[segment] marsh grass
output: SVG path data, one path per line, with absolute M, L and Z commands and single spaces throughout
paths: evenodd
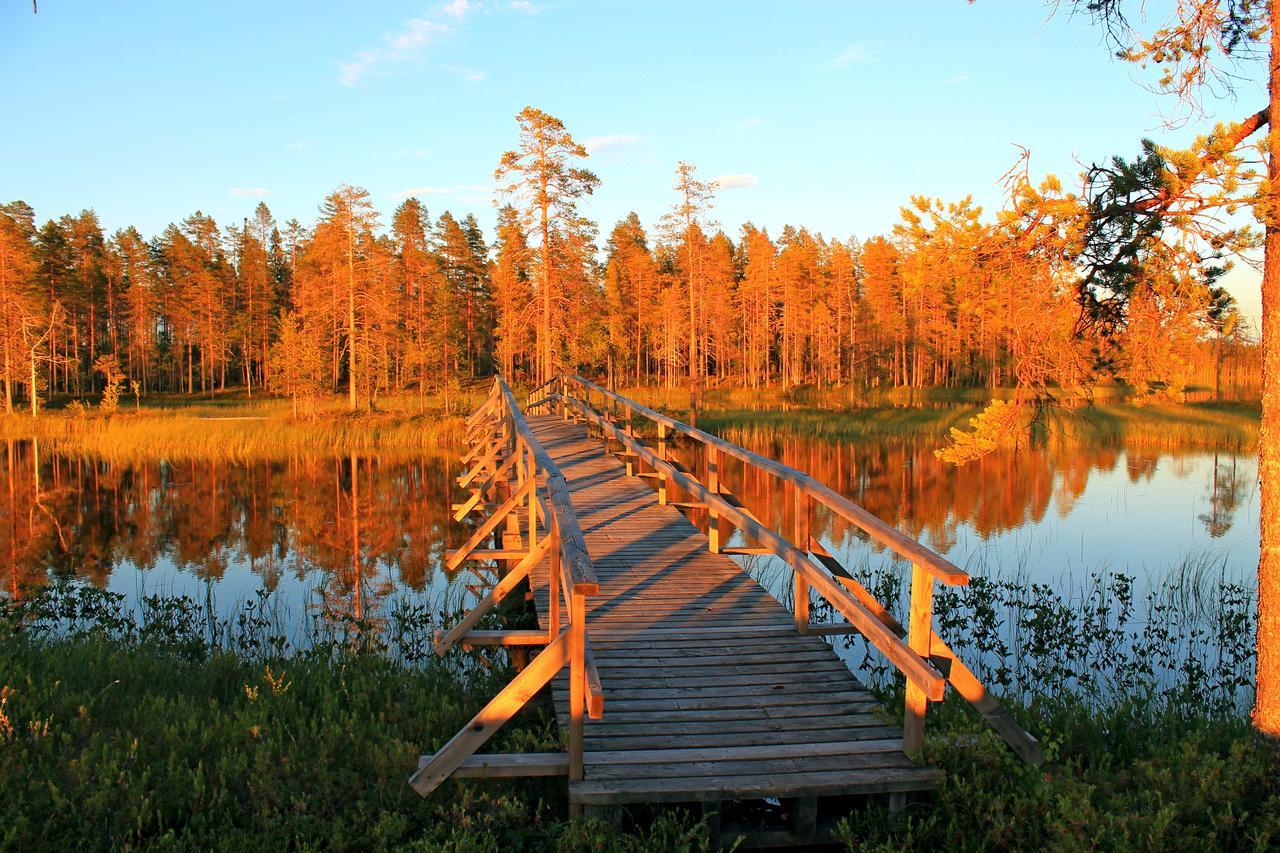
M 1097 447 L 1134 447 L 1171 450 L 1210 449 L 1251 450 L 1256 447 L 1259 432 L 1260 410 L 1255 405 L 1239 404 L 1134 405 L 1116 404 L 1076 408 L 1049 408 L 1033 429 L 1030 440 L 1036 444 Z M 923 440 L 940 442 L 948 437 L 952 428 L 967 429 L 969 420 L 981 411 L 981 406 L 963 404 L 949 407 L 856 409 L 839 412 L 817 409 L 764 410 L 736 409 L 711 410 L 700 413 L 698 425 L 733 442 L 748 443 L 790 437 L 845 441 Z
M 163 849 L 506 850 L 693 850 L 706 848 L 696 823 L 676 810 L 657 813 L 642 831 L 627 835 L 597 823 L 568 823 L 564 811 L 563 783 L 556 780 L 452 782 L 423 801 L 406 784 L 420 754 L 441 747 L 513 674 L 503 658 L 460 653 L 437 659 L 428 638 L 444 615 L 423 604 L 392 607 L 378 625 L 316 612 L 301 646 L 279 632 L 280 616 L 261 597 L 244 602 L 238 613 L 221 618 L 213 604 L 180 597 L 150 597 L 127 609 L 122 596 L 84 585 L 50 585 L 22 600 L 0 599 L 0 849 Z M 536 701 L 499 732 L 485 749 L 523 751 L 559 748 L 549 704 Z
M 108 418 L 94 413 L 82 417 L 68 412 L 44 413 L 35 418 L 23 415 L 0 416 L 0 438 L 20 440 L 35 439 L 45 443 L 45 448 L 68 454 L 80 454 L 121 461 L 137 461 L 159 458 L 174 461 L 213 459 L 251 460 L 278 459 L 311 454 L 381 453 L 405 456 L 435 455 L 458 448 L 463 440 L 463 416 L 428 410 L 420 412 L 409 409 L 351 413 L 325 410 L 310 418 L 293 418 L 287 408 L 271 402 L 219 407 L 148 408 L 141 411 L 122 411 Z

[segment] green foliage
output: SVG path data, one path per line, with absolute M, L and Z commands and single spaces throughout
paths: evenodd
M 121 611 L 122 596 L 86 587 L 56 586 L 33 598 L 0 603 L 0 849 L 243 849 L 602 850 L 705 849 L 696 822 L 669 812 L 640 835 L 626 835 L 597 823 L 567 823 L 562 782 L 541 780 L 450 783 L 424 801 L 406 784 L 420 753 L 438 749 L 513 675 L 506 664 L 479 666 L 476 654 L 436 658 L 423 638 L 436 623 L 433 615 L 409 608 L 396 613 L 384 640 L 352 646 L 314 621 L 307 649 L 293 650 L 275 632 L 260 602 L 248 601 L 240 616 L 212 628 L 206 606 L 184 598 L 148 598 L 137 613 Z M 555 749 L 549 706 L 536 703 L 518 716 L 485 747 L 494 750 Z

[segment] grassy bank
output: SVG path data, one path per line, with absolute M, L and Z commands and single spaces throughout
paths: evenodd
M 640 837 L 627 837 L 598 826 L 571 825 L 564 812 L 563 786 L 546 780 L 450 785 L 423 801 L 406 784 L 420 754 L 441 747 L 513 675 L 505 665 L 478 666 L 476 657 L 460 655 L 442 661 L 429 653 L 430 615 L 413 609 L 399 612 L 385 642 L 359 640 L 371 626 L 318 620 L 306 650 L 290 650 L 270 635 L 270 619 L 251 605 L 236 618 L 211 628 L 205 608 L 185 598 L 150 599 L 137 617 L 121 616 L 121 600 L 97 590 L 58 588 L 22 605 L 0 604 L 0 850 L 161 848 L 178 850 L 309 849 L 532 850 L 685 849 L 697 834 L 692 822 L 668 815 Z M 534 703 L 490 741 L 486 749 L 522 751 L 558 749 L 549 703 Z
M 68 408 L 46 411 L 34 418 L 26 414 L 0 415 L 0 439 L 37 439 L 53 450 L 127 460 L 163 457 L 172 461 L 209 458 L 238 459 L 283 458 L 300 454 L 361 453 L 420 455 L 456 449 L 462 444 L 464 415 L 473 401 L 456 401 L 448 412 L 435 399 L 397 398 L 381 401 L 376 411 L 347 412 L 336 399 L 322 401 L 309 415 L 295 418 L 287 399 L 228 397 L 213 400 L 153 399 L 143 407 L 125 406 L 110 417 L 93 408 L 84 411 Z
M 1123 446 L 1159 449 L 1254 449 L 1258 440 L 1260 408 L 1246 404 L 1129 405 L 1113 404 L 1070 409 L 1060 408 L 1048 409 L 1033 431 L 1034 440 L 1086 446 Z M 790 436 L 846 441 L 875 441 L 915 439 L 943 442 L 954 428 L 967 429 L 969 420 L 982 410 L 978 405 L 959 405 L 950 407 L 857 409 L 839 412 L 819 409 L 760 410 L 740 409 L 705 410 L 699 414 L 698 426 L 729 438 L 753 436 Z
M 318 622 L 314 646 L 291 653 L 265 635 L 270 622 L 258 612 L 211 629 L 201 606 L 184 599 L 152 599 L 136 617 L 121 616 L 120 602 L 104 592 L 61 589 L 45 592 L 45 604 L 0 605 L 0 848 L 333 849 L 687 850 L 703 848 L 697 824 L 679 811 L 633 812 L 621 831 L 566 819 L 562 781 L 554 780 L 451 782 L 423 801 L 405 785 L 419 753 L 437 749 L 511 674 L 499 658 L 489 667 L 462 653 L 438 661 L 425 646 L 435 618 L 412 608 L 392 613 L 377 641 L 368 641 L 364 626 Z M 1273 849 L 1280 840 L 1280 788 L 1274 754 L 1259 746 L 1242 714 L 1214 712 L 1191 701 L 1168 705 L 1130 696 L 1098 706 L 1061 694 L 1013 707 L 1021 722 L 1045 741 L 1052 765 L 1039 771 L 1024 766 L 988 734 L 970 710 L 952 701 L 930 709 L 926 758 L 947 772 L 941 791 L 895 815 L 875 805 L 853 812 L 841 823 L 840 836 L 851 849 L 890 850 L 929 846 L 951 849 Z M 502 731 L 487 750 L 554 749 L 558 740 L 547 705 L 533 705 Z M 879 691 L 896 719 L 902 695 L 892 684 Z

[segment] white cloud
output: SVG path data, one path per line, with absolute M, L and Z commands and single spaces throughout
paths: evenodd
M 440 7 L 440 11 L 447 16 L 460 21 L 476 8 L 467 0 L 451 0 Z
M 543 8 L 528 0 L 511 0 L 508 7 L 512 10 L 529 15 L 538 14 Z
M 374 68 L 382 64 L 402 62 L 415 58 L 429 44 L 438 37 L 452 30 L 448 25 L 422 18 L 414 18 L 405 22 L 400 30 L 384 35 L 382 46 L 360 51 L 353 58 L 338 62 L 339 82 L 345 86 L 353 86 Z
M 862 40 L 852 44 L 831 61 L 830 67 L 842 68 L 852 64 L 870 63 L 875 57 L 870 45 Z
M 312 143 L 306 142 L 295 142 L 287 145 L 287 149 L 292 151 L 308 149 L 312 147 Z
M 717 185 L 718 189 L 731 189 L 744 188 L 754 186 L 758 183 L 758 175 L 747 173 L 736 173 L 718 176 L 712 179 Z
M 438 195 L 461 196 L 465 199 L 475 197 L 479 194 L 488 194 L 490 187 L 483 185 L 458 185 L 454 186 L 422 186 L 410 188 L 391 194 L 390 199 L 403 199 L 413 196 L 425 196 Z M 484 200 L 488 201 L 488 196 L 484 195 Z
M 968 74 L 962 72 L 947 79 L 943 82 L 949 85 L 953 85 L 962 84 L 968 82 L 969 78 Z
M 230 191 L 233 196 L 240 197 L 263 197 L 269 195 L 269 189 L 258 187 L 233 187 Z
M 583 143 L 584 148 L 592 155 L 633 145 L 641 141 L 643 137 L 627 134 L 619 134 L 588 137 Z
M 758 116 L 751 116 L 735 124 L 735 127 L 739 129 L 747 129 L 759 126 L 767 123 L 767 120 Z
M 483 81 L 486 76 L 484 72 L 460 66 L 450 65 L 440 66 L 445 70 L 469 82 L 476 82 Z
M 405 158 L 422 159 L 430 155 L 431 151 L 427 148 L 420 148 L 416 149 L 403 149 L 395 152 L 393 156 L 399 159 Z

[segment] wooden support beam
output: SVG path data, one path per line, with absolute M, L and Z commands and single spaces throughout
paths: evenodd
M 513 511 L 534 487 L 534 481 L 529 480 L 507 499 L 492 515 L 485 519 L 468 540 L 459 548 L 448 553 L 446 567 L 450 571 L 454 570 L 478 547 L 485 537 L 491 534 L 509 513 Z
M 517 454 L 508 454 L 506 459 L 484 482 L 481 486 L 474 491 L 472 495 L 455 514 L 455 521 L 460 521 L 482 500 L 487 496 L 489 491 L 497 480 L 507 474 L 513 466 L 517 458 Z
M 494 753 L 470 755 L 452 773 L 453 778 L 510 778 L 564 776 L 568 774 L 568 754 L 561 752 L 543 753 Z M 423 767 L 430 762 L 433 756 L 420 756 L 419 767 Z
M 547 555 L 552 543 L 551 537 L 547 537 L 505 576 L 448 632 L 435 645 L 436 654 L 443 655 L 466 635 L 488 611 L 508 594 L 528 575 L 532 568 Z
M 496 646 L 500 647 L 517 646 L 545 645 L 549 642 L 546 631 L 536 630 L 508 630 L 488 631 L 472 630 L 462 637 L 458 644 L 464 647 L 479 646 Z
M 930 658 L 933 586 L 934 578 L 924 567 L 913 564 L 910 597 L 908 631 L 908 643 L 912 651 L 924 658 Z M 924 725 L 929 698 L 919 686 L 908 681 L 905 688 L 904 753 L 917 760 L 922 757 Z
M 563 635 L 548 646 L 461 730 L 410 777 L 409 783 L 420 796 L 427 796 L 449 777 L 454 771 L 536 695 L 567 664 L 569 647 L 568 635 Z

